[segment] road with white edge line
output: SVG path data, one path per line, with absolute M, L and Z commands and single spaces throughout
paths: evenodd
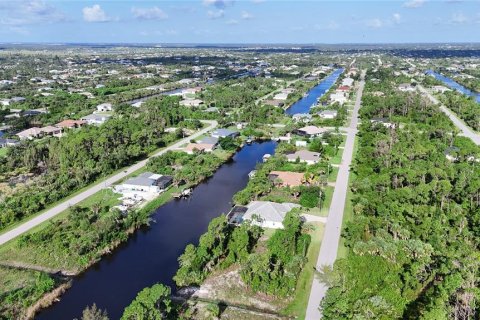
M 352 114 L 351 121 L 347 131 L 347 137 L 342 157 L 342 162 L 339 166 L 339 170 L 331 203 L 319 254 L 315 269 L 319 270 L 324 266 L 332 266 L 336 259 L 342 227 L 343 216 L 348 188 L 350 165 L 352 161 L 355 136 L 357 131 L 358 117 L 358 112 L 360 107 L 362 95 L 365 83 L 365 71 L 362 71 L 361 80 L 357 92 L 356 100 Z M 319 306 L 321 301 L 324 297 L 328 288 L 316 277 L 314 277 L 309 298 L 305 319 L 310 320 L 319 320 L 322 316 Z
M 203 120 L 208 126 L 192 135 L 185 138 L 172 145 L 161 150 L 148 158 L 141 161 L 106 179 L 95 184 L 84 191 L 65 201 L 47 210 L 43 213 L 6 232 L 0 236 L 0 245 L 2 245 L 9 241 L 26 232 L 66 210 L 71 206 L 75 205 L 103 189 L 105 189 L 134 172 L 145 166 L 150 158 L 162 155 L 168 151 L 177 149 L 183 145 L 213 129 L 218 125 L 217 121 L 211 121 Z

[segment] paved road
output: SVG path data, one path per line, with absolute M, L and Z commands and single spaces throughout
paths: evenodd
M 331 204 L 319 255 L 316 266 L 318 271 L 324 265 L 332 266 L 337 256 L 338 247 L 340 238 L 344 211 L 348 187 L 350 165 L 352 160 L 354 142 L 358 120 L 358 112 L 360 107 L 365 81 L 364 82 L 365 71 L 363 71 L 361 81 L 358 88 L 356 100 L 354 107 L 343 154 L 338 174 Z M 319 281 L 317 277 L 314 277 L 306 313 L 306 320 L 319 320 L 322 316 L 319 306 L 320 302 L 326 294 L 327 288 L 324 284 Z
M 435 104 L 440 104 L 440 110 L 446 114 L 451 120 L 457 128 L 461 131 L 463 136 L 470 138 L 476 145 L 480 145 L 480 134 L 475 133 L 475 132 L 462 121 L 449 109 L 444 105 L 439 102 L 434 96 L 421 85 L 417 85 L 418 90 L 423 93 Z
M 98 183 L 70 199 L 63 202 L 50 209 L 30 220 L 7 232 L 1 235 L 0 236 L 0 245 L 1 245 L 11 240 L 66 210 L 71 206 L 76 204 L 82 201 L 101 190 L 107 188 L 116 182 L 146 165 L 148 159 L 145 159 L 131 166 L 117 174 L 106 179 L 100 183 Z M 152 156 L 151 157 L 159 156 L 167 152 L 167 151 L 177 149 L 182 145 L 189 142 L 191 139 L 195 139 L 218 125 L 217 121 L 203 121 L 208 124 L 208 126 L 194 134 L 181 140 L 174 144 L 166 148 L 161 150 Z

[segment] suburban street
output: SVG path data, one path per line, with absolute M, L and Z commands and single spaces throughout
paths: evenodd
M 171 150 L 174 150 L 187 143 L 191 140 L 199 137 L 209 131 L 213 129 L 218 125 L 217 121 L 209 121 L 205 120 L 204 123 L 208 124 L 208 126 L 192 135 L 185 138 L 172 145 L 165 148 L 159 151 L 150 157 L 135 164 L 114 175 L 99 182 L 77 195 L 49 209 L 43 213 L 5 233 L 0 236 L 0 246 L 20 235 L 26 232 L 66 210 L 70 207 L 77 204 L 82 201 L 103 189 L 110 187 L 113 184 L 146 165 L 149 158 L 159 156 Z
M 357 131 L 358 117 L 358 112 L 361 104 L 361 100 L 365 82 L 365 71 L 363 71 L 358 89 L 355 103 L 347 136 L 341 164 L 340 165 L 332 200 L 327 221 L 325 227 L 325 231 L 316 265 L 317 270 L 320 270 L 323 265 L 332 266 L 336 259 L 342 227 L 343 216 L 348 188 L 350 166 L 352 161 L 355 137 Z M 306 319 L 320 319 L 322 315 L 318 306 L 325 295 L 328 288 L 315 277 L 313 281 L 306 313 Z
M 421 85 L 416 85 L 419 91 L 425 94 L 432 102 L 432 103 L 440 105 L 440 110 L 446 114 L 451 120 L 457 128 L 461 131 L 463 136 L 471 139 L 476 145 L 480 145 L 480 134 L 476 133 L 461 120 L 449 109 L 444 105 L 439 102 L 436 98 Z

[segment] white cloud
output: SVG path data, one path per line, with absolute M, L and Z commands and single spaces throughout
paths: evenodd
M 245 20 L 249 20 L 254 18 L 254 16 L 250 13 L 246 11 L 242 11 L 241 14 L 241 18 Z
M 411 0 L 404 2 L 403 6 L 409 8 L 417 8 L 423 6 L 426 1 L 427 0 Z
M 136 19 L 143 20 L 163 20 L 168 18 L 168 16 L 164 11 L 159 8 L 155 6 L 156 7 L 148 8 L 142 8 L 132 7 L 131 11 L 133 15 Z
M 401 15 L 398 13 L 394 13 L 392 17 L 393 17 L 393 20 L 395 24 L 399 24 L 401 21 Z
M 453 13 L 450 22 L 453 24 L 463 24 L 469 22 L 469 18 L 461 12 L 456 12 L 458 13 Z
M 61 22 L 67 20 L 63 12 L 60 11 L 55 7 L 42 0 L 24 0 L 3 2 L 0 0 L 0 12 L 3 12 L 3 17 L 0 17 L 0 25 L 23 26 L 31 24 Z M 25 32 L 16 30 L 25 30 L 23 29 L 17 28 L 12 31 L 19 33 L 23 33 Z
M 102 8 L 97 4 L 95 4 L 91 7 L 85 7 L 82 9 L 83 15 L 83 19 L 88 22 L 107 22 L 112 20 L 112 18 L 108 16 L 107 15 Z
M 239 24 L 239 21 L 234 19 L 233 19 L 226 21 L 226 24 L 231 25 L 235 25 Z
M 226 12 L 222 9 L 218 9 L 220 10 L 210 10 L 207 12 L 207 16 L 211 19 L 219 19 L 224 17 L 225 13 Z
M 375 19 L 371 19 L 366 21 L 366 26 L 372 28 L 380 28 L 384 25 L 382 21 L 380 19 L 376 18 Z

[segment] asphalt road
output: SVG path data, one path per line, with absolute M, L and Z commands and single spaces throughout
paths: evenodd
M 77 204 L 101 190 L 109 187 L 113 184 L 146 165 L 149 158 L 159 156 L 171 150 L 177 149 L 182 145 L 189 142 L 191 139 L 195 139 L 214 128 L 219 124 L 215 121 L 202 121 L 208 124 L 208 126 L 192 135 L 183 139 L 172 145 L 161 150 L 152 156 L 135 164 L 112 176 L 94 185 L 77 195 L 55 206 L 41 214 L 5 233 L 0 236 L 0 246 L 20 235 L 26 232 L 66 210 L 71 206 Z
M 463 136 L 471 139 L 476 145 L 480 145 L 480 134 L 475 133 L 475 132 L 462 121 L 449 109 L 444 105 L 439 102 L 436 98 L 421 85 L 417 85 L 418 90 L 423 93 L 430 99 L 432 103 L 440 105 L 440 110 L 446 114 L 451 120 L 457 128 L 461 131 Z
M 360 107 L 362 95 L 365 83 L 364 79 L 365 71 L 362 71 L 362 79 L 358 87 L 356 101 L 354 107 L 350 124 L 347 131 L 347 137 L 336 182 L 327 222 L 325 226 L 325 231 L 315 269 L 320 270 L 323 265 L 332 266 L 337 256 L 346 199 L 348 187 L 350 165 L 352 160 L 355 136 L 357 131 L 358 117 L 358 112 Z M 319 320 L 322 316 L 319 306 L 328 289 L 325 284 L 321 283 L 317 277 L 314 277 L 306 312 L 306 320 Z

